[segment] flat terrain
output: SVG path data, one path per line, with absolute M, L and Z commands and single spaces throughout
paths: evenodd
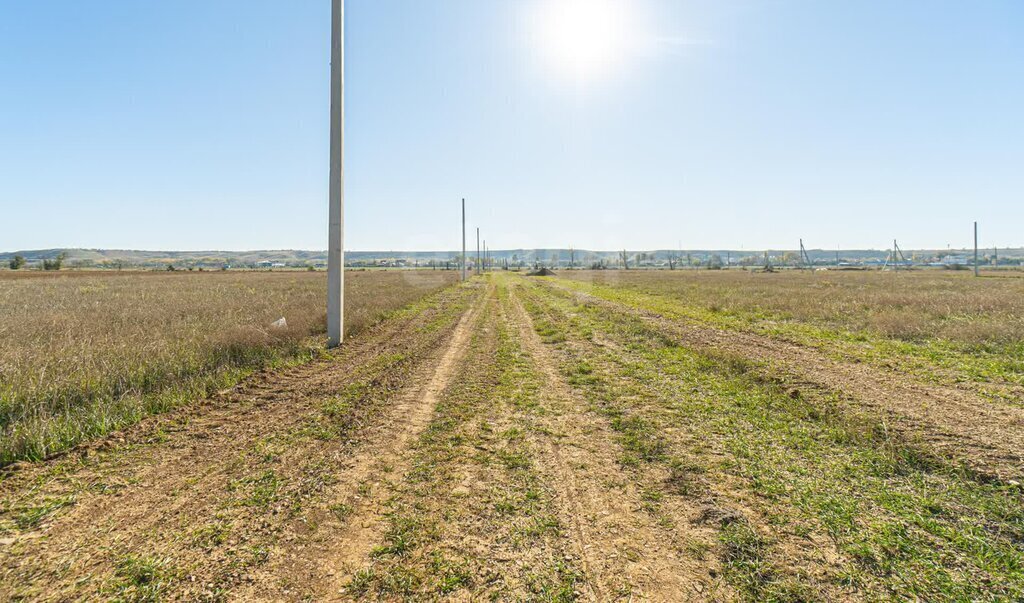
M 339 351 L 264 371 L 51 460 L 17 466 L 0 481 L 0 600 L 162 600 L 317 601 L 344 600 L 737 601 L 1014 600 L 1024 598 L 1024 404 L 1020 351 L 1021 279 L 969 279 L 950 274 L 704 274 L 573 272 L 541 279 L 500 272 L 410 298 L 403 309 L 360 329 Z M 882 315 L 920 317 L 913 329 L 893 329 Z
M 131 425 L 144 416 L 164 411 L 230 385 L 253 370 L 309 357 L 324 346 L 326 275 L 321 272 L 72 272 L 4 271 L 0 273 L 0 466 L 21 459 L 37 459 L 58 453 L 79 442 Z M 355 272 L 348 273 L 346 306 L 348 331 L 354 333 L 393 311 L 455 280 L 454 272 Z M 279 318 L 286 318 L 287 328 L 271 327 Z

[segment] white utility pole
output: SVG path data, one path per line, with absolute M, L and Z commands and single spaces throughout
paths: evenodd
M 344 105 L 344 0 L 332 0 L 332 21 L 330 97 L 330 140 L 328 281 L 327 315 L 328 347 L 333 348 L 341 345 L 344 335 L 344 175 L 343 169 Z
M 478 276 L 481 272 L 481 265 L 480 267 L 481 259 L 480 236 L 479 227 L 476 230 L 477 251 L 476 268 L 476 273 Z
M 466 246 L 465 214 L 465 200 L 463 197 L 462 202 L 462 262 L 461 271 L 462 281 L 467 280 L 467 269 Z

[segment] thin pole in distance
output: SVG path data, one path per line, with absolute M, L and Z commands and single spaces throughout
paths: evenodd
M 330 121 L 329 219 L 327 324 L 329 349 L 341 346 L 344 334 L 344 182 L 343 160 L 344 116 L 344 0 L 332 0 L 332 13 Z
M 978 244 L 978 224 L 976 220 L 974 223 L 974 253 L 973 257 L 974 263 L 974 276 L 977 277 L 979 276 L 979 267 Z
M 465 219 L 466 215 L 465 208 L 465 200 L 463 197 L 462 202 L 462 244 L 461 273 L 462 281 L 467 280 L 467 269 L 466 246 L 466 236 Z

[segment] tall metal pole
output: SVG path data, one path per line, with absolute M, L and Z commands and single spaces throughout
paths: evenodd
M 466 246 L 465 212 L 465 200 L 463 197 L 462 202 L 462 267 L 462 281 L 467 280 L 467 269 Z
M 476 266 L 476 274 L 480 274 L 481 269 L 480 265 L 481 257 L 480 241 L 480 237 L 479 226 L 476 230 L 477 251 Z
M 332 0 L 331 82 L 330 133 L 328 278 L 327 323 L 329 348 L 340 346 L 343 340 L 344 284 L 344 174 L 343 170 L 344 104 L 344 0 Z
M 978 244 L 978 224 L 975 220 L 974 225 L 974 272 L 975 278 L 979 276 Z

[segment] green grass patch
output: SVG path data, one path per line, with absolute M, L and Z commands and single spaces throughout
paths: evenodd
M 114 601 L 129 603 L 149 603 L 163 600 L 166 591 L 179 576 L 180 572 L 166 559 L 136 555 L 126 555 L 117 562 L 113 582 L 105 589 Z
M 38 504 L 17 511 L 14 517 L 14 523 L 19 529 L 24 530 L 32 529 L 36 527 L 46 519 L 61 509 L 73 505 L 75 501 L 75 496 L 68 496 L 52 498 L 44 500 Z
M 256 475 L 230 481 L 228 485 L 228 491 L 238 494 L 237 505 L 266 508 L 280 499 L 280 492 L 282 485 L 282 480 L 271 468 Z

